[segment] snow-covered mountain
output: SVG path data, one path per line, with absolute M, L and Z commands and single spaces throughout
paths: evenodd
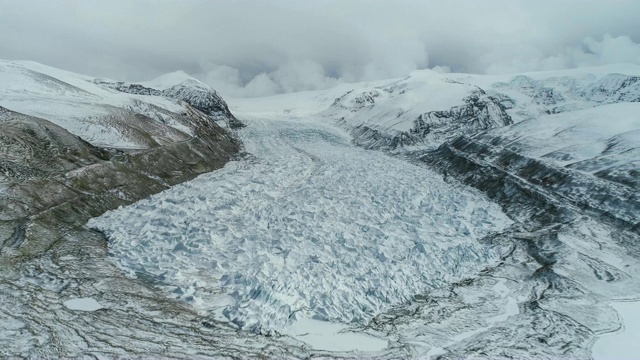
M 162 305 L 162 295 L 128 282 L 109 259 L 105 238 L 85 226 L 87 220 L 108 210 L 126 205 L 223 166 L 240 152 L 240 143 L 232 133 L 217 124 L 214 118 L 184 101 L 161 95 L 138 95 L 123 93 L 95 83 L 95 79 L 29 62 L 0 61 L 0 265 L 0 356 L 66 357 L 87 355 L 88 348 L 71 333 L 110 338 L 122 354 L 144 353 L 144 345 L 127 346 L 131 328 L 147 329 L 161 337 L 165 330 L 156 331 L 134 320 L 142 313 L 127 306 L 165 309 L 162 322 L 171 327 L 170 306 Z M 113 294 L 115 302 L 123 306 L 118 311 L 101 297 L 101 303 L 88 298 L 97 291 Z M 198 343 L 184 338 L 186 351 L 179 350 L 184 358 Z M 118 350 L 107 355 L 103 346 L 98 346 L 104 356 L 115 356 Z M 179 308 L 173 313 L 182 316 L 190 312 Z M 182 90 L 194 85 L 181 82 Z M 187 330 L 184 322 L 175 329 Z M 149 301 L 157 303 L 149 307 L 143 304 Z M 102 311 L 98 315 L 83 311 Z
M 16 112 L 49 120 L 94 145 L 121 148 L 147 148 L 190 139 L 195 128 L 182 116 L 188 112 L 183 104 L 188 104 L 210 116 L 215 121 L 228 122 L 237 126 L 237 120 L 229 111 L 225 102 L 213 89 L 184 74 L 180 78 L 173 75 L 162 77 L 156 83 L 164 89 L 153 89 L 141 85 L 110 82 L 57 69 L 36 63 L 19 61 L 0 61 L 0 106 Z M 171 80 L 177 82 L 170 85 Z
M 377 86 L 366 90 L 354 89 L 337 98 L 331 106 L 322 114 L 336 119 L 346 127 L 352 129 L 352 133 L 357 143 L 368 148 L 377 148 L 394 149 L 398 147 L 414 145 L 447 139 L 454 134 L 474 132 L 509 125 L 513 123 L 510 115 L 506 112 L 507 108 L 500 97 L 494 96 L 477 86 L 447 78 L 442 78 L 429 73 L 415 73 L 410 77 L 381 86 Z
M 162 96 L 180 101 L 183 101 L 206 114 L 216 121 L 226 121 L 231 128 L 239 128 L 245 126 L 238 120 L 237 120 L 229 110 L 227 104 L 217 92 L 207 85 L 181 71 L 176 72 L 163 75 L 151 81 L 134 84 L 99 79 L 93 80 L 97 84 L 109 87 L 118 91 L 131 94 L 141 95 Z

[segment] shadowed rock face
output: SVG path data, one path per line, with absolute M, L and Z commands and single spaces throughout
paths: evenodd
M 421 114 L 413 123 L 413 127 L 408 133 L 433 139 L 445 139 L 450 138 L 452 134 L 458 134 L 469 133 L 496 128 L 513 124 L 511 116 L 506 113 L 507 108 L 497 98 L 488 95 L 482 90 L 480 90 L 465 98 L 464 100 L 465 105 L 457 106 L 445 111 L 434 111 Z

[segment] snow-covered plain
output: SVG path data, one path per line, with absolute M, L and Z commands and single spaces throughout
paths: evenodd
M 477 240 L 511 224 L 498 205 L 491 203 L 476 191 L 444 182 L 440 176 L 430 170 L 378 152 L 364 150 L 351 145 L 348 136 L 336 128 L 312 121 L 295 120 L 265 121 L 255 118 L 241 134 L 247 150 L 256 157 L 231 163 L 221 170 L 198 178 L 128 207 L 117 209 L 90 221 L 89 225 L 104 231 L 110 240 L 110 251 L 123 268 L 141 277 L 151 278 L 172 297 L 189 302 L 202 313 L 233 323 L 244 329 L 269 333 L 288 333 L 297 320 L 310 319 L 357 327 L 366 325 L 372 317 L 419 294 L 471 276 L 498 259 L 498 255 Z

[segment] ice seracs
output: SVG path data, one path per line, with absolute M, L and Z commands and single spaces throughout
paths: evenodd
M 250 161 L 230 164 L 222 170 L 199 178 L 129 207 L 111 211 L 88 223 L 108 235 L 114 260 L 136 273 L 158 279 L 169 296 L 186 301 L 205 315 L 232 323 L 244 330 L 267 334 L 282 334 L 299 319 L 310 319 L 347 325 L 362 329 L 374 316 L 421 293 L 462 279 L 497 261 L 497 254 L 478 240 L 509 225 L 510 221 L 500 209 L 476 192 L 448 184 L 429 170 L 383 154 L 354 147 L 340 130 L 311 121 L 252 120 L 241 134 L 246 150 L 256 156 Z

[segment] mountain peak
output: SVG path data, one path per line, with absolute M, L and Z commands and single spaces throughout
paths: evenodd
M 139 83 L 144 86 L 160 90 L 164 90 L 172 87 L 176 85 L 183 85 L 193 87 L 198 87 L 207 89 L 211 88 L 209 86 L 198 80 L 182 70 L 178 70 L 173 72 L 162 75 L 158 77 L 153 80 L 146 82 Z

